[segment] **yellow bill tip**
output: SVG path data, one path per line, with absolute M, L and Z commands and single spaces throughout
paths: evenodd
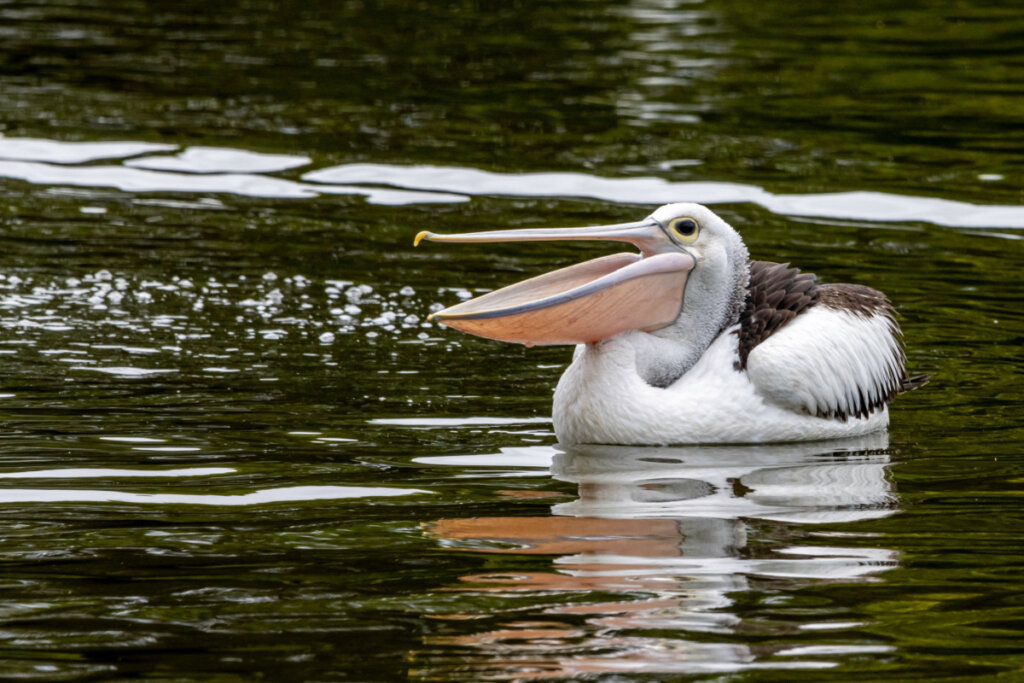
M 414 239 L 414 246 L 418 246 L 421 241 L 430 237 L 434 234 L 430 232 L 425 230 L 419 232 Z

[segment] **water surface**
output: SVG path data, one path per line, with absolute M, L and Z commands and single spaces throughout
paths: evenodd
M 457 4 L 255 1 L 219 3 L 0 3 L 0 355 L 4 360 L 0 473 L 2 677 L 23 679 L 334 680 L 1015 680 L 1024 668 L 1021 363 L 1021 283 L 1024 17 L 1013 3 L 968 6 L 659 1 Z M 706 202 L 741 231 L 754 257 L 791 262 L 829 281 L 862 282 L 888 292 L 900 311 L 913 371 L 934 373 L 931 385 L 896 402 L 889 433 L 835 443 L 707 448 L 558 447 L 549 423 L 551 390 L 570 357 L 569 349 L 522 349 L 458 335 L 425 320 L 432 310 L 607 249 L 576 244 L 411 247 L 415 232 L 632 221 L 673 199 Z

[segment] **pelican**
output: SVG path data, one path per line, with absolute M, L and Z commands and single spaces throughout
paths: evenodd
M 594 227 L 529 229 L 452 234 L 418 233 L 415 244 L 425 241 L 464 243 L 557 240 L 601 240 L 631 243 L 640 251 L 609 255 L 535 277 L 437 312 L 430 317 L 446 326 L 489 339 L 533 345 L 576 345 L 572 362 L 561 377 L 554 394 L 553 423 L 558 440 L 566 445 L 586 443 L 652 445 L 786 442 L 854 437 L 886 429 L 889 420 L 888 405 L 896 396 L 927 383 L 927 376 L 907 376 L 901 332 L 892 306 L 883 293 L 859 284 L 820 284 L 815 276 L 785 264 L 752 260 L 738 232 L 708 208 L 694 203 L 673 203 L 661 207 L 642 221 Z

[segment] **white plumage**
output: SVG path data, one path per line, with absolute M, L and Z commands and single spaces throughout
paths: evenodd
M 488 338 L 525 343 L 573 343 L 582 341 L 554 393 L 553 418 L 556 434 L 563 444 L 710 444 L 803 441 L 859 436 L 886 428 L 889 420 L 887 404 L 899 394 L 925 384 L 927 377 L 909 377 L 893 308 L 882 293 L 860 285 L 818 285 L 814 276 L 782 264 L 751 260 L 738 232 L 701 204 L 680 203 L 663 206 L 641 222 L 587 228 L 535 229 L 444 235 L 422 232 L 416 240 L 473 242 L 598 239 L 633 243 L 642 254 L 621 259 L 630 266 L 610 269 L 608 257 L 533 278 L 436 314 L 443 323 Z M 689 256 L 666 260 L 665 253 Z M 616 326 L 614 321 L 629 319 L 629 325 Z
M 558 382 L 554 397 L 553 420 L 556 434 L 561 443 L 645 444 L 650 445 L 748 443 L 817 440 L 864 435 L 887 427 L 889 419 L 885 406 L 864 418 L 842 420 L 821 418 L 791 406 L 799 392 L 794 370 L 786 373 L 777 367 L 778 381 L 790 381 L 791 392 L 773 392 L 786 394 L 788 405 L 759 391 L 765 379 L 756 385 L 747 372 L 736 371 L 734 365 L 738 352 L 738 325 L 721 334 L 688 372 L 664 389 L 646 383 L 636 371 L 636 356 L 630 337 L 636 333 L 628 333 L 595 345 L 578 346 L 572 363 Z M 846 393 L 836 382 L 821 395 Z
M 795 318 L 751 351 L 747 363 L 747 374 L 758 393 L 788 409 L 813 415 L 855 415 L 863 402 L 872 405 L 885 402 L 885 390 L 890 389 L 902 371 L 899 362 L 903 355 L 892 318 L 881 315 L 862 315 L 854 312 L 817 305 Z

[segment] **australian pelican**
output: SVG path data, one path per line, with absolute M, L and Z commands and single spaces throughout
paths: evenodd
M 481 337 L 530 345 L 576 344 L 573 360 L 560 379 L 554 395 L 553 423 L 561 443 L 656 444 L 738 443 L 816 440 L 862 435 L 886 428 L 889 419 L 887 406 L 897 395 L 925 384 L 927 376 L 908 376 L 895 311 L 882 292 L 856 284 L 820 284 L 814 275 L 785 264 L 751 260 L 739 233 L 713 212 L 700 204 L 676 203 L 663 206 L 639 222 L 582 228 L 528 229 L 442 235 L 423 231 L 415 239 L 444 242 L 491 242 L 557 240 L 608 240 L 632 243 L 640 252 L 613 254 L 535 277 L 437 312 L 431 317 L 447 326 Z

